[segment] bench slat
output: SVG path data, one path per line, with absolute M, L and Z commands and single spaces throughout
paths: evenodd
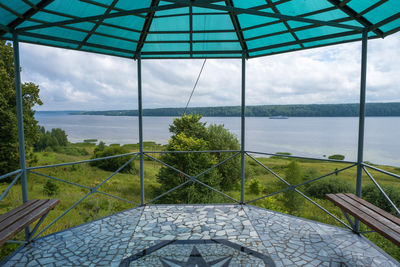
M 43 199 L 40 200 L 27 207 L 23 209 L 19 210 L 19 212 L 15 213 L 11 216 L 10 216 L 5 220 L 0 223 L 0 232 L 7 228 L 12 224 L 18 223 L 20 221 L 18 220 L 23 220 L 25 216 L 32 212 L 36 209 L 39 208 L 47 202 L 49 200 Z
M 389 213 L 378 207 L 370 203 L 365 200 L 354 195 L 355 194 L 346 193 L 347 196 L 361 203 L 365 206 L 376 212 L 394 223 L 398 225 L 400 225 L 400 218 L 398 218 L 390 213 Z
M 24 209 L 28 207 L 34 203 L 40 200 L 38 199 L 33 199 L 24 203 L 20 206 L 19 206 L 12 210 L 7 212 L 7 213 L 0 215 L 0 223 L 10 217 Z
M 361 220 L 365 224 L 387 238 L 394 243 L 400 247 L 400 235 L 395 232 L 394 231 L 375 219 L 375 218 L 368 215 L 362 212 L 347 202 L 340 198 L 334 194 L 329 194 L 325 196 L 330 200 L 337 206 L 341 208 L 345 211 Z
M 397 225 L 390 220 L 389 220 L 382 216 L 377 215 L 377 213 L 362 204 L 346 195 L 342 194 L 336 194 L 337 196 L 355 207 L 366 214 L 372 217 L 395 232 L 399 235 L 400 235 L 400 225 Z
M 23 229 L 38 219 L 52 209 L 59 203 L 59 199 L 52 199 L 50 200 L 45 200 L 45 202 L 41 205 L 27 214 L 22 218 L 13 224 L 10 225 L 6 228 L 0 228 L 0 245 L 1 245 L 14 236 L 15 234 Z

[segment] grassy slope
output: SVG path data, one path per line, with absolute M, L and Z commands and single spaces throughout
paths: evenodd
M 135 206 L 126 202 L 96 193 L 91 195 L 73 209 L 45 232 L 47 234 L 69 228 Z M 38 172 L 89 187 L 94 187 L 108 177 L 111 173 L 86 164 L 40 169 Z M 246 200 L 250 200 L 263 195 L 276 191 L 278 179 L 250 159 L 248 159 L 246 174 Z M 116 174 L 98 190 L 136 202 L 140 202 L 140 183 L 137 172 L 133 174 Z M 55 181 L 60 189 L 58 193 L 50 198 L 59 198 L 61 202 L 49 215 L 43 223 L 42 229 L 90 191 L 86 189 Z M 74 147 L 84 148 L 90 155 L 82 156 L 70 155 L 52 152 L 43 152 L 37 153 L 38 161 L 35 165 L 39 166 L 64 162 L 68 162 L 89 159 L 95 146 L 83 143 L 70 145 Z M 299 161 L 303 174 L 312 178 L 343 168 L 349 164 L 302 160 L 304 161 Z M 341 225 L 310 202 L 306 201 L 299 206 L 298 216 L 339 226 Z M 152 196 L 152 188 L 161 186 L 157 183 L 156 176 L 161 165 L 153 161 L 145 160 L 145 184 L 146 200 L 151 200 Z M 29 198 L 48 198 L 43 192 L 43 187 L 48 178 L 29 173 L 28 181 L 29 187 Z M 20 186 L 16 184 L 0 205 L 0 214 L 22 204 Z M 366 236 L 398 260 L 400 260 L 400 253 L 397 247 L 379 235 L 373 233 Z M 257 158 L 264 164 L 283 177 L 289 160 L 280 158 Z M 287 213 L 279 201 L 280 196 L 274 196 L 267 199 L 258 201 L 253 204 L 270 209 Z M 372 175 L 383 185 L 399 185 L 398 180 L 371 170 Z M 336 208 L 329 201 L 320 199 L 313 199 L 336 216 L 345 220 L 340 210 Z M 331 177 L 349 181 L 355 185 L 355 167 Z M 262 192 L 258 195 L 250 194 L 248 188 L 252 179 L 260 180 Z M 3 258 L 19 245 L 7 244 L 1 248 L 0 252 Z M 146 142 L 144 149 L 148 151 L 157 151 L 163 148 L 151 142 Z M 239 190 L 224 192 L 237 199 L 241 198 Z M 400 169 L 387 166 L 378 167 L 398 174 Z M 138 145 L 125 145 L 132 151 L 137 151 Z M 0 183 L 0 190 L 3 191 L 8 185 Z M 23 240 L 23 232 L 17 234 L 17 239 Z M 363 186 L 372 182 L 364 178 Z M 135 164 L 136 168 L 140 165 L 137 158 Z M 224 202 L 231 202 L 225 198 Z

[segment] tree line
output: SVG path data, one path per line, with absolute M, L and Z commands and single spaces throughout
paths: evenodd
M 359 104 L 300 104 L 298 105 L 269 105 L 247 106 L 246 109 L 246 116 L 251 117 L 266 117 L 277 116 L 300 117 L 359 117 Z M 186 114 L 198 114 L 207 117 L 236 117 L 241 116 L 241 106 L 221 106 L 219 107 L 193 107 L 187 109 Z M 366 116 L 400 116 L 400 103 L 366 103 Z M 138 116 L 138 110 L 111 110 L 109 111 L 95 111 L 71 112 L 72 115 L 94 115 L 117 116 Z M 143 116 L 180 116 L 184 113 L 184 108 L 157 108 L 155 109 L 143 109 Z

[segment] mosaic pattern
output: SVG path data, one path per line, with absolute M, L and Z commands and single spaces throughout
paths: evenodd
M 155 205 L 134 209 L 39 239 L 20 250 L 11 257 L 5 266 L 119 266 L 124 259 L 130 258 L 162 242 L 177 240 L 224 240 L 253 251 L 271 259 L 277 266 L 400 266 L 397 262 L 363 238 L 358 236 L 347 230 L 250 206 L 232 205 Z M 168 247 L 156 251 L 155 257 L 142 257 L 142 261 L 146 261 L 145 266 L 162 266 L 161 257 L 173 267 L 171 260 L 188 263 L 191 254 L 201 255 L 206 264 L 235 254 L 236 259 L 241 259 L 240 263 L 234 261 L 234 257 L 215 266 L 259 265 L 263 266 L 263 263 L 245 253 L 239 254 L 231 247 L 220 244 L 195 244 L 191 243 L 185 244 L 177 242 L 174 250 L 180 253 L 172 253 Z

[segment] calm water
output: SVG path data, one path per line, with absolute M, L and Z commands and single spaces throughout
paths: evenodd
M 337 117 L 333 118 L 312 118 L 308 117 L 273 120 L 266 118 L 248 117 L 246 121 L 246 150 L 265 152 L 289 152 L 295 155 L 318 157 L 323 157 L 323 155 L 341 154 L 345 155 L 347 160 L 356 160 L 357 149 L 358 118 Z M 88 115 L 69 115 L 65 113 L 46 113 L 38 112 L 36 118 L 46 129 L 61 128 L 67 131 L 69 142 L 80 142 L 86 139 L 99 139 L 109 144 L 114 143 L 125 144 L 138 142 L 138 117 L 123 116 L 119 117 Z M 364 160 L 375 163 L 400 166 L 400 117 L 366 117 L 366 123 Z M 163 144 L 167 143 L 170 136 L 168 129 L 174 117 L 143 117 L 144 129 L 144 140 L 153 141 Z M 202 120 L 208 124 L 213 123 L 222 124 L 234 134 L 240 138 L 240 117 L 207 117 Z

